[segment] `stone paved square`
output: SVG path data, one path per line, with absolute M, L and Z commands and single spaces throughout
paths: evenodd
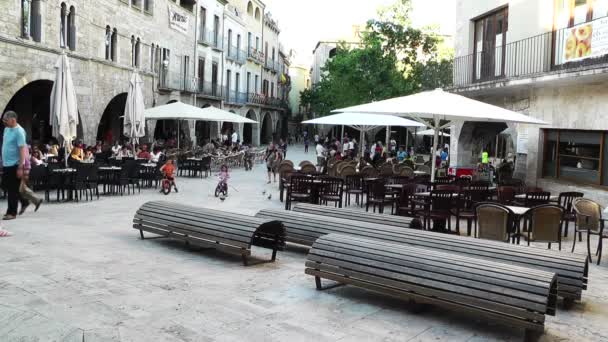
M 76 203 L 45 203 L 37 213 L 29 211 L 18 219 L 4 224 L 15 236 L 0 239 L 0 259 L 4 261 L 0 270 L 0 341 L 132 341 L 520 341 L 524 333 L 479 318 L 433 307 L 420 313 L 413 313 L 405 302 L 348 286 L 321 292 L 315 290 L 313 278 L 304 274 L 305 248 L 293 245 L 279 255 L 276 263 L 244 267 L 239 258 L 218 252 L 185 247 L 183 243 L 161 239 L 142 241 L 132 226 L 133 215 L 140 205 L 151 200 L 165 200 L 252 215 L 262 208 L 282 208 L 276 184 L 265 185 L 265 166 L 257 164 L 253 172 L 233 170 L 229 198 L 222 203 L 212 195 L 217 178 L 197 179 L 178 177 L 179 194 L 163 195 L 154 190 L 142 190 L 141 194 L 118 196 L 102 196 L 100 200 Z M 605 262 L 602 266 L 591 265 L 589 290 L 583 292 L 583 300 L 570 310 L 559 309 L 555 317 L 547 316 L 546 331 L 540 341 L 608 341 L 608 330 L 605 325 L 608 312 L 608 272 Z M 287 156 L 296 163 L 312 156 L 303 154 L 302 147 L 292 147 Z M 269 258 L 269 251 L 254 247 L 253 254 L 262 258 Z M 562 247 L 565 253 L 569 252 L 572 240 L 570 236 Z M 272 194 L 271 200 L 261 193 L 265 190 Z M 583 252 L 583 244 L 578 244 L 577 252 Z

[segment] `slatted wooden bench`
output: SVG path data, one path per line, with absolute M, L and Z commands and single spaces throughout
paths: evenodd
M 297 203 L 292 209 L 293 211 L 318 215 L 327 216 L 344 219 L 354 220 L 372 223 L 377 223 L 381 222 L 384 224 L 404 228 L 421 229 L 422 227 L 420 220 L 415 218 L 393 215 L 374 213 L 344 208 L 340 208 L 340 210 L 334 210 L 334 207 L 325 206 L 303 203 Z
M 559 286 L 558 295 L 566 300 L 567 307 L 574 300 L 580 300 L 582 296 L 582 291 L 587 288 L 588 270 L 588 262 L 585 255 L 575 254 L 498 242 L 418 230 L 352 220 L 347 220 L 336 218 L 329 214 L 325 217 L 322 210 L 317 215 L 281 210 L 262 210 L 256 214 L 257 217 L 282 221 L 286 229 L 286 241 L 299 244 L 310 246 L 321 236 L 331 233 L 338 233 L 368 238 L 372 238 L 394 243 L 408 244 L 413 246 L 469 256 L 556 273 L 558 277 Z M 333 208 L 337 213 L 341 209 Z
M 145 203 L 136 213 L 133 222 L 133 228 L 139 230 L 141 238 L 144 239 L 144 231 L 156 234 L 161 237 L 172 238 L 184 241 L 189 244 L 215 249 L 242 256 L 243 263 L 248 266 L 248 259 L 251 255 L 251 245 L 272 249 L 272 256 L 270 261 L 275 261 L 277 252 L 283 249 L 285 241 L 285 229 L 281 222 L 274 220 L 262 219 L 244 215 L 183 205 L 175 203 L 157 201 Z
M 339 234 L 331 234 L 318 238 L 308 254 L 305 273 L 315 277 L 317 289 L 321 290 L 345 284 L 352 285 L 383 294 L 406 299 L 419 303 L 435 305 L 456 311 L 481 315 L 493 321 L 524 329 L 528 338 L 534 338 L 544 331 L 545 315 L 555 315 L 557 296 L 557 281 L 554 273 L 446 253 L 434 250 Z M 326 279 L 339 283 L 326 287 L 322 286 L 321 279 Z

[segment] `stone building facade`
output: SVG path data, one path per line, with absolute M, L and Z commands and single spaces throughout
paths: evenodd
M 529 115 L 548 122 L 543 126 L 515 125 L 490 125 L 486 123 L 464 122 L 452 127 L 451 165 L 467 166 L 477 162 L 481 149 L 489 149 L 490 155 L 502 158 L 514 156 L 516 166 L 516 176 L 524 178 L 529 185 L 534 185 L 555 193 L 566 191 L 579 191 L 605 205 L 608 203 L 608 123 L 604 109 L 608 103 L 608 82 L 606 56 L 601 50 L 586 49 L 587 44 L 593 49 L 593 35 L 608 31 L 608 1 L 556 1 L 540 0 L 524 2 L 503 0 L 484 1 L 478 0 L 458 0 L 457 5 L 457 20 L 455 41 L 454 86 L 451 91 Z
M 80 118 L 79 136 L 87 145 L 99 140 L 115 140 L 120 138 L 122 118 L 130 76 L 137 69 L 144 82 L 143 91 L 146 108 L 174 101 L 180 101 L 201 107 L 211 105 L 226 109 L 262 121 L 261 115 L 265 110 L 278 120 L 286 111 L 286 104 L 265 99 L 257 101 L 262 89 L 246 85 L 245 71 L 241 69 L 239 82 L 235 82 L 236 72 L 230 74 L 230 83 L 227 78 L 226 67 L 235 64 L 233 56 L 228 56 L 227 39 L 226 22 L 247 14 L 246 9 L 249 1 L 201 0 L 120 0 L 95 1 L 81 0 L 10 0 L 0 2 L 0 12 L 4 13 L 0 29 L 0 111 L 15 110 L 20 114 L 20 122 L 27 132 L 29 140 L 45 142 L 51 137 L 49 122 L 49 102 L 55 71 L 54 67 L 60 54 L 64 53 L 68 55 L 76 91 Z M 206 138 L 215 138 L 224 125 L 187 122 L 178 128 L 174 122 L 149 122 L 148 124 L 148 139 L 169 137 L 179 131 L 199 143 Z M 260 129 L 251 127 L 228 127 L 242 132 L 248 130 L 250 143 L 259 144 Z M 244 19 L 240 22 L 241 50 L 246 50 L 246 32 L 256 30 Z M 259 33 L 263 28 L 264 6 L 256 6 L 260 13 Z M 239 93 L 236 103 L 229 95 Z M 256 69 L 260 78 L 262 70 L 260 64 Z M 240 66 L 246 64 L 240 53 Z

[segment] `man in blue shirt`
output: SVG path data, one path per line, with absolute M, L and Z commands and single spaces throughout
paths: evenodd
M 25 131 L 17 122 L 17 112 L 9 111 L 4 114 L 2 119 L 5 126 L 3 138 L 2 153 L 3 174 L 2 181 L 2 186 L 7 193 L 8 197 L 8 205 L 4 220 L 11 220 L 16 218 L 19 200 L 21 202 L 22 210 L 29 205 L 29 202 L 21 197 L 19 193 L 20 180 L 23 175 L 26 156 L 26 146 Z

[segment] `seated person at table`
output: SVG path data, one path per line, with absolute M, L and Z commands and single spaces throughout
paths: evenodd
M 86 150 L 83 161 L 90 162 L 94 162 L 94 152 L 95 148 L 94 147 L 90 147 Z
M 34 151 L 31 155 L 31 157 L 30 161 L 32 166 L 38 166 L 44 163 L 43 162 L 41 155 L 41 153 L 38 149 L 38 151 Z
M 153 153 L 150 156 L 150 161 L 154 163 L 158 163 L 163 153 L 162 152 L 160 148 L 161 147 L 156 147 L 153 149 Z
M 119 152 L 117 156 L 118 159 L 133 157 L 133 155 L 131 151 L 129 150 L 128 146 L 123 146 L 121 150 Z
M 403 147 L 401 147 L 400 146 L 399 151 L 397 154 L 397 158 L 399 161 L 400 162 L 404 161 L 407 157 L 407 151 L 406 153 Z
M 145 144 L 141 146 L 141 151 L 138 153 L 137 158 L 149 160 L 151 159 L 151 155 L 148 151 L 148 147 Z
M 72 149 L 71 153 L 70 154 L 70 158 L 77 161 L 83 161 L 84 157 L 84 154 L 81 146 L 83 146 L 80 144 L 75 144 L 75 145 Z
M 174 188 L 176 193 L 178 192 L 175 181 L 174 177 L 175 167 L 173 163 L 173 159 L 169 158 L 165 164 L 160 168 L 160 170 L 163 174 L 164 179 L 165 179 L 171 182 L 171 184 Z M 162 188 L 161 191 L 162 193 Z
M 122 147 L 119 142 L 119 141 L 116 141 L 113 147 L 111 149 L 113 158 L 114 157 L 118 157 L 118 154 L 119 156 L 121 149 L 122 151 Z

